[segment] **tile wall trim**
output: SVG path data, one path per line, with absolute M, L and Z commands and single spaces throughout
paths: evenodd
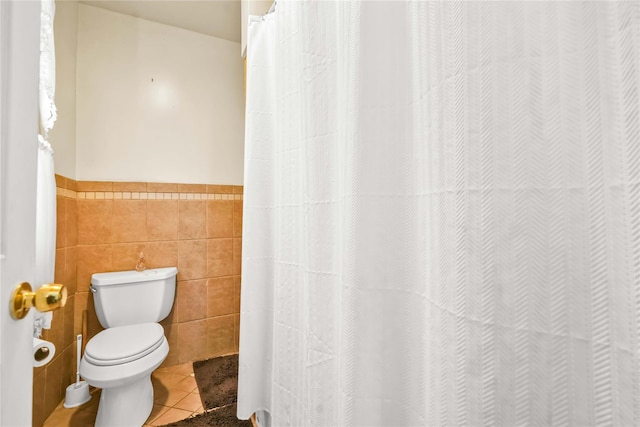
M 72 190 L 71 190 L 64 188 L 58 187 L 57 186 L 56 191 L 57 196 L 60 196 L 69 198 L 73 199 L 77 199 L 77 192 Z
M 243 200 L 243 194 L 198 193 L 158 192 L 118 192 L 96 191 L 75 191 L 63 188 L 57 187 L 57 195 L 73 199 L 104 200 Z
M 242 200 L 244 195 L 238 194 L 217 194 L 195 193 L 176 193 L 132 192 L 77 192 L 77 199 L 102 200 Z

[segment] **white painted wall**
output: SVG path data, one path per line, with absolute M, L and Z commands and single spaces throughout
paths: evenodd
M 55 151 L 55 173 L 74 179 L 76 175 L 76 59 L 78 4 L 77 0 L 56 1 L 56 10 L 54 24 L 54 35 L 56 55 L 56 102 L 58 118 L 53 128 L 49 133 L 48 139 Z
M 241 0 L 241 54 L 243 58 L 246 57 L 247 31 L 248 25 L 248 20 L 250 15 L 260 16 L 267 13 L 275 0 Z
M 227 184 L 243 184 L 244 109 L 243 64 L 238 52 L 241 44 L 85 5 L 80 3 L 78 20 L 76 150 L 76 175 L 78 180 L 136 181 Z

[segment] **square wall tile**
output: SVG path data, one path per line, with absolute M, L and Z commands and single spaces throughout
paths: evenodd
M 234 286 L 235 300 L 234 298 L 235 309 L 234 313 L 240 313 L 241 305 L 241 277 L 239 274 L 238 276 L 234 276 Z
M 235 313 L 235 286 L 233 277 L 229 276 L 224 277 L 207 279 L 207 317 L 213 317 L 232 314 Z
M 58 355 L 46 366 L 46 377 L 44 391 L 44 414 L 50 414 L 54 410 L 61 400 L 63 395 L 62 390 L 63 364 L 63 359 L 62 355 Z
M 178 324 L 163 324 L 165 335 L 169 345 L 169 353 L 167 357 L 163 362 L 161 366 L 171 366 L 179 364 L 179 354 L 178 329 Z
M 186 322 L 194 320 L 204 319 L 207 315 L 207 281 L 203 279 L 202 280 L 180 281 L 177 285 L 177 291 L 175 304 L 177 308 L 177 322 Z
M 233 201 L 227 200 L 207 200 L 207 237 L 212 238 L 229 237 L 233 237 L 233 212 L 234 210 Z
M 202 239 L 206 237 L 206 201 L 202 200 L 179 200 L 179 220 L 178 239 Z
M 236 200 L 232 202 L 234 207 L 233 216 L 233 236 L 238 237 L 242 236 L 243 212 L 243 200 Z
M 176 240 L 178 235 L 178 200 L 147 200 L 147 236 L 149 241 L 166 240 Z
M 66 205 L 65 198 L 61 196 L 57 196 L 56 199 L 56 248 L 61 248 L 66 247 Z
M 83 326 L 82 320 L 83 318 L 83 312 L 87 311 L 88 296 L 88 292 L 77 292 L 74 296 L 74 335 L 82 334 Z
M 116 243 L 133 242 L 141 242 L 147 240 L 147 201 L 143 200 L 113 200 L 113 216 L 112 220 L 113 234 L 113 241 Z
M 185 240 L 178 242 L 178 280 L 188 280 L 206 278 L 207 266 L 206 262 L 207 258 L 207 240 Z
M 44 422 L 46 418 L 44 401 L 45 391 L 45 372 L 44 369 L 33 377 L 32 411 L 32 420 L 33 426 L 41 426 Z
M 78 249 L 77 287 L 78 291 L 85 292 L 89 290 L 91 275 L 95 273 L 112 271 L 112 245 L 92 245 L 90 246 L 79 246 Z
M 64 284 L 65 279 L 66 275 L 66 251 L 64 248 L 56 249 L 55 254 L 54 280 L 57 283 Z
M 179 363 L 182 363 L 204 359 L 207 355 L 207 320 L 199 320 L 195 321 L 178 324 L 178 332 Z
M 51 329 L 42 329 L 42 339 L 53 343 L 57 350 L 55 357 L 57 357 L 64 348 L 65 347 L 64 338 L 64 309 L 60 309 L 53 312 L 51 324 Z
M 62 320 L 63 322 L 63 337 L 62 341 L 64 347 L 71 345 L 75 340 L 74 330 L 75 310 L 75 294 L 68 297 L 65 307 L 57 311 L 64 310 L 64 315 Z
M 100 323 L 98 319 L 96 314 L 94 301 L 92 293 L 89 293 L 86 310 L 86 325 L 87 335 L 84 339 L 86 343 L 98 333 L 104 329 Z
M 233 239 L 211 239 L 207 241 L 207 269 L 208 277 L 215 277 L 231 275 L 233 274 L 233 248 L 234 250 Z
M 104 244 L 113 242 L 112 229 L 113 200 L 94 200 L 78 199 L 78 245 Z
M 73 248 L 56 249 L 54 282 L 63 285 L 67 288 L 68 295 L 73 295 L 76 290 L 76 281 L 75 274 L 76 276 L 77 251 L 75 247 Z
M 64 198 L 65 204 L 65 230 L 66 236 L 65 241 L 66 247 L 72 247 L 78 245 L 78 222 L 77 213 L 78 209 L 77 204 L 77 200 L 70 198 Z
M 145 265 L 147 260 L 146 247 L 145 243 L 123 243 L 112 245 L 112 271 L 123 271 L 134 270 L 139 259 L 141 253 L 143 253 L 145 258 Z
M 178 323 L 177 320 L 177 305 L 174 297 L 174 302 L 168 315 L 165 319 L 163 319 L 159 322 L 163 327 Z M 176 297 L 177 295 L 177 282 L 176 284 Z
M 240 323 L 240 313 L 232 315 L 234 316 L 234 343 L 235 349 L 234 347 L 234 352 L 239 352 L 239 343 Z
M 242 238 L 233 238 L 233 274 L 241 274 L 242 252 Z
M 159 322 L 163 327 L 178 323 L 177 320 L 177 303 L 176 305 L 175 300 L 174 298 L 174 303 L 167 317 Z M 176 292 L 177 294 L 177 290 L 176 288 Z
M 214 357 L 235 352 L 235 324 L 234 315 L 229 315 L 207 319 L 207 349 L 208 357 Z
M 65 271 L 63 284 L 68 287 L 69 294 L 75 294 L 77 289 L 77 247 L 76 246 L 72 247 L 67 247 L 65 250 Z
M 147 268 L 174 267 L 178 266 L 178 241 L 162 241 L 160 242 L 147 242 L 145 245 L 145 255 Z
M 64 350 L 62 354 L 62 378 L 61 382 L 62 392 L 62 398 L 63 400 L 66 392 L 66 387 L 71 383 L 75 382 L 75 375 L 76 365 L 74 355 L 75 351 L 75 345 L 68 345 Z

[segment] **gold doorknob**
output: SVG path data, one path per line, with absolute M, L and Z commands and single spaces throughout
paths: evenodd
M 10 303 L 10 313 L 14 319 L 21 319 L 25 317 L 29 311 L 31 307 L 35 307 L 38 311 L 43 312 L 51 311 L 62 307 L 66 304 L 67 294 L 67 290 L 64 285 L 56 284 L 46 284 L 41 286 L 33 293 L 30 283 L 23 282 L 14 289 Z

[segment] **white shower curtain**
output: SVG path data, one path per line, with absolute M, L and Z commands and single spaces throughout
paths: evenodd
M 242 286 L 238 414 L 242 419 L 259 410 L 269 411 L 273 426 L 319 426 L 640 425 L 640 2 L 304 2 L 280 0 L 274 14 L 255 20 L 249 27 Z
M 54 27 L 55 5 L 54 0 L 41 0 L 40 64 L 39 95 L 40 135 L 38 135 L 37 184 L 36 205 L 36 261 L 35 288 L 47 283 L 53 283 L 55 272 L 56 240 L 56 187 L 54 167 L 54 155 L 52 147 L 46 139 L 57 117 L 55 102 L 55 62 Z M 43 328 L 50 329 L 53 312 L 44 313 L 36 312 L 34 316 L 34 336 L 39 337 Z

